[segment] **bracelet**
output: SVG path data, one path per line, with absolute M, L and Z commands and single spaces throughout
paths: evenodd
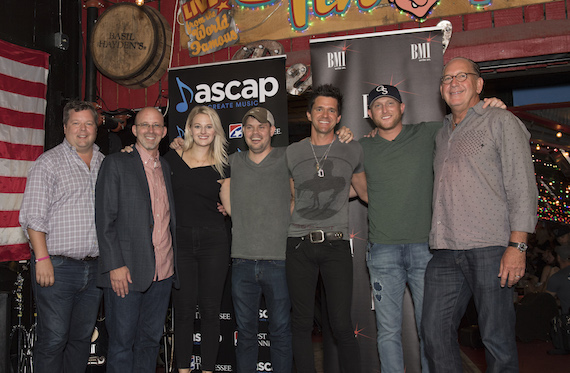
M 41 258 L 36 259 L 35 261 L 36 263 L 44 260 L 50 258 L 49 254 L 48 256 L 45 256 Z

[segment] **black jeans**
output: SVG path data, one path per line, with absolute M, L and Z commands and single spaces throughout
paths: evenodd
M 218 227 L 177 227 L 177 260 L 180 289 L 174 289 L 173 294 L 175 333 L 175 354 L 178 368 L 190 368 L 192 356 L 195 312 L 197 304 L 199 309 L 201 318 L 201 367 L 194 367 L 199 370 L 214 370 L 219 346 L 220 324 L 219 315 L 224 286 L 229 266 L 229 245 L 226 226 Z
M 287 243 L 286 269 L 288 286 L 292 305 L 292 327 L 293 355 L 298 373 L 314 373 L 315 369 L 311 334 L 313 329 L 315 294 L 319 271 L 321 275 L 326 295 L 327 306 L 331 328 L 338 345 L 339 361 L 341 372 L 346 373 L 360 373 L 361 369 L 360 352 L 358 342 L 354 334 L 351 318 L 351 308 L 353 277 L 352 257 L 349 242 L 344 240 L 330 241 L 314 244 L 300 238 L 289 237 Z

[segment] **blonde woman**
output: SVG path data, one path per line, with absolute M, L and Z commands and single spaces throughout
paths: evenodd
M 186 120 L 184 142 L 181 149 L 169 151 L 164 157 L 170 163 L 177 221 L 177 259 L 179 274 L 180 288 L 173 292 L 175 327 L 175 355 L 179 372 L 190 372 L 193 344 L 195 310 L 197 305 L 201 316 L 201 364 L 202 372 L 213 372 L 218 351 L 220 330 L 219 314 L 223 290 L 229 265 L 229 239 L 223 215 L 217 209 L 221 187 L 224 179 L 230 177 L 226 152 L 227 140 L 218 115 L 214 110 L 206 106 L 195 106 Z

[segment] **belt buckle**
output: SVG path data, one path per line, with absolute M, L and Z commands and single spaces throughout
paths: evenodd
M 311 231 L 309 234 L 309 238 L 311 243 L 323 243 L 325 240 L 325 234 L 323 230 L 317 230 L 315 231 Z

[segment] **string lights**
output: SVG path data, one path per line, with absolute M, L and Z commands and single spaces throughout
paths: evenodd
M 535 144 L 541 151 L 535 151 L 533 155 L 533 159 L 539 195 L 538 206 L 538 215 L 539 219 L 548 220 L 559 223 L 570 224 L 570 183 L 558 166 L 550 157 L 548 153 L 553 152 L 560 152 L 563 154 L 568 154 L 565 150 L 544 145 Z

